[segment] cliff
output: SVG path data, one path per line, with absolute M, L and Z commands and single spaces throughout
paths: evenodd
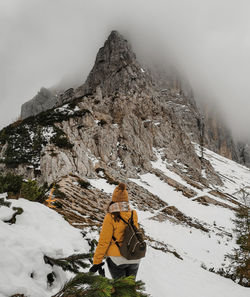
M 156 158 L 154 150 L 161 149 L 163 157 L 171 162 L 175 161 L 175 170 L 183 174 L 183 165 L 187 168 L 187 175 L 195 180 L 207 183 L 201 174 L 202 169 L 206 170 L 211 179 L 220 181 L 208 164 L 202 163 L 196 154 L 191 140 L 183 127 L 176 109 L 170 104 L 171 100 L 177 102 L 181 99 L 178 93 L 167 94 L 159 89 L 151 74 L 139 64 L 128 42 L 118 32 L 113 31 L 97 54 L 95 63 L 85 83 L 75 90 L 67 91 L 60 97 L 65 104 L 48 110 L 9 126 L 1 131 L 1 145 L 2 171 L 7 166 L 19 173 L 32 177 L 37 176 L 41 181 L 50 183 L 71 172 L 76 173 L 83 177 L 92 177 L 96 175 L 96 167 L 104 168 L 117 178 L 135 177 L 140 173 L 152 170 L 151 162 Z
M 221 140 L 223 153 L 229 154 L 231 145 L 223 144 L 219 123 L 204 119 L 194 100 L 191 90 L 182 90 L 182 83 L 176 79 L 162 78 L 162 83 L 150 72 L 139 64 L 128 42 L 117 32 L 113 31 L 97 54 L 95 63 L 85 83 L 77 88 L 71 88 L 59 95 L 54 107 L 9 125 L 0 131 L 0 173 L 13 172 L 21 175 L 26 179 L 35 178 L 41 184 L 45 183 L 46 195 L 57 200 L 51 204 L 54 210 L 61 214 L 71 225 L 80 229 L 91 245 L 90 239 L 96 238 L 108 204 L 115 186 L 121 181 L 126 183 L 131 204 L 138 212 L 148 245 L 147 265 L 145 269 L 149 274 L 148 282 L 152 281 L 152 262 L 158 259 L 159 265 L 155 266 L 155 275 L 163 275 L 158 269 L 162 264 L 162 272 L 167 264 L 173 262 L 173 267 L 179 267 L 173 278 L 179 282 L 179 276 L 185 267 L 185 277 L 197 264 L 197 276 L 202 270 L 200 266 L 219 272 L 229 264 L 224 256 L 233 250 L 236 239 L 233 234 L 233 220 L 236 208 L 240 205 L 241 197 L 240 188 L 249 188 L 249 170 L 204 148 L 201 158 L 200 137 L 204 130 L 204 143 L 214 141 L 215 145 Z M 54 282 L 58 284 L 60 277 L 56 272 Z M 47 209 L 39 204 L 36 210 Z M 188 283 L 193 285 L 196 274 Z M 158 284 L 151 290 L 157 293 Z M 29 225 L 31 221 L 27 218 L 24 222 Z M 39 257 L 41 264 L 45 265 L 42 257 Z M 46 286 L 46 276 L 41 278 Z M 32 213 L 33 218 L 39 223 L 36 216 Z M 171 269 L 170 277 L 176 269 Z M 206 121 L 203 126 L 201 120 Z M 25 256 L 29 256 L 25 249 Z M 25 208 L 24 215 L 28 213 Z M 39 256 L 41 252 L 39 244 Z
M 23 119 L 27 118 L 31 116 L 34 116 L 38 114 L 43 111 L 50 109 L 55 106 L 57 99 L 55 95 L 48 89 L 42 87 L 35 97 L 30 100 L 22 105 L 21 108 L 21 119 Z

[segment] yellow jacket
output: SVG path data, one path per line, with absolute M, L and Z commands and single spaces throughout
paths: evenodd
M 93 264 L 100 264 L 105 256 L 121 256 L 119 249 L 112 238 L 113 235 L 120 245 L 122 243 L 124 235 L 124 231 L 127 225 L 120 218 L 119 222 L 115 222 L 113 217 L 111 213 L 107 213 L 105 217 L 103 222 L 98 244 L 95 252 L 93 260 Z M 121 217 L 126 221 L 130 220 L 131 215 L 131 211 L 126 212 L 120 212 Z M 135 210 L 133 210 L 133 218 L 135 226 L 138 228 L 138 218 L 137 214 Z

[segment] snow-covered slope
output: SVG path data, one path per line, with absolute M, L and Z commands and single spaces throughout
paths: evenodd
M 250 186 L 250 169 L 208 150 L 204 149 L 204 158 L 210 161 L 215 170 L 222 178 L 224 184 L 220 186 L 209 185 L 209 188 L 198 189 L 189 184 L 178 175 L 169 169 L 171 165 L 161 159 L 161 151 L 156 152 L 158 160 L 152 163 L 153 167 L 160 170 L 164 175 L 197 192 L 196 197 L 188 198 L 154 174 L 150 173 L 141 175 L 139 179 L 130 179 L 135 183 L 151 192 L 167 203 L 170 207 L 174 206 L 186 216 L 199 223 L 208 230 L 207 232 L 174 221 L 162 219 L 159 215 L 163 209 L 155 211 L 142 211 L 138 210 L 140 223 L 148 236 L 159 242 L 158 248 L 166 247 L 171 251 L 176 251 L 184 260 L 178 259 L 173 255 L 150 247 L 146 258 L 142 261 L 138 277 L 145 281 L 147 290 L 152 296 L 159 297 L 169 296 L 173 297 L 204 296 L 232 296 L 237 297 L 246 296 L 247 289 L 240 286 L 227 279 L 207 271 L 203 268 L 226 269 L 230 264 L 225 256 L 231 253 L 236 244 L 233 230 L 235 214 L 234 209 L 241 200 L 240 189 Z M 90 181 L 93 186 L 111 194 L 114 188 L 102 179 Z M 206 196 L 224 205 L 224 207 L 212 204 L 202 204 L 194 199 Z M 230 200 L 213 195 L 212 190 L 227 194 Z M 196 144 L 197 154 L 199 154 L 199 148 Z
M 167 207 L 152 210 L 142 211 L 133 201 L 133 207 L 138 211 L 140 223 L 144 229 L 148 239 L 148 250 L 146 258 L 141 261 L 138 277 L 146 283 L 146 290 L 154 297 L 212 297 L 245 297 L 248 293 L 247 289 L 238 285 L 232 281 L 205 270 L 200 266 L 218 269 L 230 265 L 224 255 L 230 253 L 235 246 L 235 240 L 233 229 L 234 209 L 240 201 L 240 188 L 250 187 L 250 170 L 234 162 L 220 156 L 206 149 L 203 156 L 208 160 L 223 179 L 224 185 L 218 186 L 211 185 L 199 189 L 187 183 L 183 178 L 172 171 L 171 166 L 166 160 L 161 160 L 161 151 L 155 151 L 159 159 L 151 164 L 166 177 L 170 178 L 190 189 L 195 190 L 196 196 L 189 199 L 154 173 L 143 174 L 137 179 L 130 179 L 130 182 L 136 184 L 157 196 L 166 203 Z M 21 199 L 12 201 L 11 208 L 0 206 L 0 296 L 10 296 L 15 293 L 21 293 L 26 296 L 37 297 L 44 297 L 53 295 L 70 275 L 55 267 L 53 268 L 58 278 L 50 289 L 47 285 L 47 274 L 53 271 L 51 266 L 44 263 L 43 254 L 54 257 L 63 257 L 74 253 L 89 252 L 88 242 L 82 238 L 81 230 L 73 228 L 56 212 L 40 204 Z M 89 180 L 93 188 L 111 194 L 114 188 L 103 178 Z M 21 215 L 17 216 L 17 223 L 10 225 L 3 222 L 11 217 L 13 212 L 12 207 L 22 207 L 24 211 Z M 184 220 L 178 220 L 165 212 L 167 209 L 176 209 L 184 216 Z M 213 203 L 201 203 L 195 198 L 209 197 Z M 215 190 L 229 195 L 223 196 L 215 195 Z M 88 235 L 93 238 L 97 238 L 97 233 L 93 232 Z M 176 257 L 173 252 L 177 253 L 182 259 Z M 109 275 L 106 267 L 107 277 Z M 197 154 L 199 150 L 197 146 Z
M 241 200 L 242 196 L 241 191 L 243 189 L 250 189 L 250 169 L 231 160 L 223 157 L 207 149 L 204 149 L 204 157 L 209 160 L 212 165 L 221 178 L 223 182 L 223 186 L 220 187 L 220 190 L 230 194 L 237 198 Z M 196 145 L 197 154 L 199 151 L 198 145 Z
M 65 257 L 75 253 L 87 252 L 89 248 L 88 243 L 84 240 L 80 230 L 73 227 L 56 212 L 45 206 L 39 203 L 31 202 L 24 199 L 11 200 L 11 207 L 3 206 L 0 207 L 0 285 L 0 296 L 11 296 L 16 293 L 24 294 L 25 296 L 36 297 L 41 297 L 50 296 L 59 291 L 60 287 L 70 277 L 62 269 L 45 264 L 43 257 L 45 255 L 56 258 Z M 12 207 L 22 207 L 23 213 L 17 216 L 15 224 L 8 224 L 3 221 L 10 219 L 14 211 Z M 50 287 L 47 284 L 47 275 L 53 271 L 57 274 L 57 280 L 54 286 Z M 0 195 L 1 199 L 5 195 Z

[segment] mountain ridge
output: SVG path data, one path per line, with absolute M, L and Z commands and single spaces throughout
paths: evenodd
M 70 225 L 83 231 L 82 233 L 96 239 L 108 204 L 115 186 L 120 182 L 126 183 L 132 208 L 136 209 L 149 247 L 149 253 L 140 269 L 141 277 L 146 280 L 149 291 L 153 296 L 166 296 L 165 288 L 175 297 L 187 297 L 186 290 L 176 291 L 176 287 L 165 281 L 167 263 L 171 265 L 172 271 L 167 271 L 168 278 L 175 284 L 184 282 L 188 288 L 188 297 L 192 291 L 196 292 L 195 278 L 188 272 L 192 271 L 202 281 L 205 276 L 211 285 L 215 279 L 217 285 L 213 286 L 212 295 L 218 297 L 217 286 L 225 289 L 228 293 L 233 287 L 242 297 L 245 291 L 240 287 L 201 268 L 217 272 L 226 267 L 226 273 L 233 278 L 233 267 L 225 255 L 232 252 L 236 248 L 233 219 L 238 208 L 242 204 L 241 189 L 250 188 L 250 170 L 205 148 L 200 138 L 202 129 L 198 127 L 197 120 L 201 118 L 192 98 L 184 93 L 177 82 L 164 89 L 155 82 L 152 75 L 137 62 L 134 53 L 123 54 L 123 61 L 129 60 L 120 68 L 120 48 L 113 50 L 115 39 L 121 43 L 126 50 L 131 51 L 131 47 L 118 33 L 112 32 L 110 38 L 99 52 L 97 60 L 85 84 L 75 89 L 70 89 L 57 97 L 58 101 L 55 107 L 12 124 L 0 131 L 0 173 L 5 174 L 9 172 L 21 175 L 26 179 L 35 179 L 41 184 L 47 184 L 47 196 L 56 200 L 52 206 Z M 48 250 L 35 251 L 39 254 L 38 265 L 43 268 L 43 274 L 36 277 L 45 285 L 42 289 L 25 270 L 22 277 L 32 284 L 32 289 L 50 294 L 45 278 L 46 266 L 41 256 Z M 51 267 L 55 275 L 55 286 L 59 287 L 61 276 L 66 277 L 57 267 Z M 65 250 L 57 252 L 57 243 L 49 250 L 56 256 L 65 256 Z M 32 202 L 31 206 L 47 213 L 53 212 L 42 205 Z M 3 219 L 12 212 L 1 206 L 0 213 Z M 152 272 L 163 281 L 159 284 L 152 281 Z M 23 247 L 24 258 L 30 263 L 29 254 Z M 21 199 L 15 201 L 14 205 L 29 204 Z M 1 221 L 0 226 L 5 230 L 10 226 Z M 18 293 L 27 292 L 31 287 L 21 288 Z M 15 250 L 15 246 L 8 242 L 8 249 Z M 24 220 L 17 220 L 17 228 Z M 28 215 L 24 212 L 22 218 Z M 185 275 L 181 275 L 184 268 Z M 206 292 L 204 296 L 211 296 Z
M 180 128 L 179 122 L 173 110 L 168 107 L 161 93 L 155 88 L 149 75 L 141 67 L 136 60 L 135 56 L 126 40 L 114 30 L 98 54 L 96 62 L 85 84 L 74 91 L 65 93 L 70 96 L 62 105 L 29 119 L 24 120 L 23 125 L 27 122 L 34 126 L 32 119 L 39 122 L 31 130 L 36 135 L 36 131 L 43 131 L 42 126 L 52 129 L 55 135 L 59 130 L 58 143 L 60 137 L 74 144 L 79 143 L 80 151 L 75 144 L 71 150 L 61 151 L 49 141 L 47 145 L 41 145 L 40 150 L 41 154 L 36 158 L 40 158 L 42 177 L 44 172 L 44 181 L 51 182 L 60 176 L 52 173 L 56 171 L 62 174 L 73 171 L 79 171 L 88 175 L 95 174 L 94 168 L 90 166 L 87 159 L 88 151 L 105 164 L 113 162 L 115 169 L 114 161 L 120 158 L 128 174 L 136 175 L 138 165 L 143 170 L 150 168 L 149 160 L 154 159 L 153 146 L 168 147 L 166 154 L 171 159 L 177 158 L 188 164 L 190 169 L 190 174 L 197 175 L 194 179 L 199 179 L 202 164 L 194 152 L 190 140 Z M 9 145 L 5 141 L 5 147 L 0 154 L 4 157 L 5 150 L 9 153 L 18 148 L 8 149 Z M 65 163 L 57 169 L 51 169 L 51 164 Z M 50 158 L 49 150 L 60 156 L 55 162 L 55 156 Z M 86 158 L 82 163 L 81 152 L 86 152 Z M 43 132 L 38 136 L 42 139 L 46 138 Z M 121 68 L 120 61 L 125 62 Z M 29 132 L 26 130 L 27 142 Z M 100 86 L 100 78 L 103 82 Z M 48 117 L 52 118 L 49 122 Z M 24 168 L 20 169 L 22 173 Z M 52 128 L 48 126 L 52 124 Z
M 117 93 L 132 97 L 134 92 L 142 92 L 143 97 L 142 89 L 151 96 L 161 97 L 163 101 L 168 101 L 169 105 L 168 109 L 173 108 L 175 114 L 179 119 L 179 123 L 186 134 L 190 136 L 191 141 L 200 142 L 201 128 L 200 123 L 204 124 L 204 145 L 209 148 L 223 155 L 236 161 L 245 160 L 239 157 L 240 152 L 237 150 L 229 130 L 225 126 L 219 116 L 216 115 L 213 110 L 210 111 L 206 108 L 203 110 L 197 108 L 193 95 L 192 88 L 185 81 L 185 93 L 182 87 L 182 83 L 177 74 L 166 75 L 164 70 L 156 70 L 152 71 L 139 64 L 129 42 L 117 31 L 112 31 L 102 48 L 98 51 L 94 65 L 87 78 L 84 84 L 77 88 L 70 88 L 65 91 L 61 92 L 57 89 L 51 101 L 42 105 L 39 102 L 44 98 L 40 98 L 39 94 L 30 101 L 26 103 L 22 106 L 22 111 L 21 118 L 25 118 L 29 115 L 34 115 L 47 109 L 52 106 L 56 107 L 70 102 L 76 98 L 81 98 L 85 95 L 94 95 L 100 100 L 104 96 L 113 96 Z M 53 88 L 45 92 L 55 92 Z

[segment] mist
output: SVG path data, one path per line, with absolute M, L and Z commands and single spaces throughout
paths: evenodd
M 245 0 L 171 0 L 125 0 L 39 0 L 6 0 L 0 2 L 0 66 L 0 129 L 18 118 L 22 104 L 32 98 L 42 86 L 49 87 L 56 85 L 60 80 L 69 81 L 76 85 L 84 82 L 93 65 L 97 51 L 103 44 L 111 30 L 117 30 L 129 40 L 138 57 L 155 60 L 174 65 L 183 76 L 187 78 L 193 88 L 196 100 L 205 101 L 219 109 L 235 136 L 242 139 L 246 138 L 250 139 L 248 128 L 250 124 L 250 85 L 248 81 L 250 74 L 250 2 Z

